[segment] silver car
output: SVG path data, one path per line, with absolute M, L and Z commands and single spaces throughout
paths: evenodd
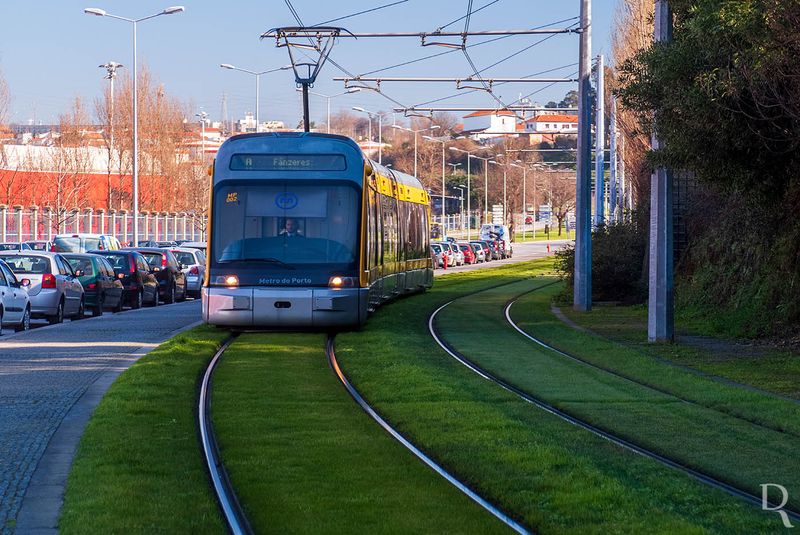
M 199 298 L 204 279 L 206 266 L 206 258 L 204 252 L 200 249 L 184 247 L 170 247 L 169 249 L 173 254 L 181 265 L 181 269 L 186 275 L 186 287 L 187 295 L 192 297 Z
M 31 309 L 29 297 L 27 292 L 4 261 L 0 260 L 0 334 L 1 336 L 3 327 L 13 327 L 17 331 L 26 331 L 30 329 Z
M 66 316 L 77 320 L 83 317 L 85 309 L 84 290 L 69 264 L 59 253 L 23 251 L 19 252 L 1 252 L 0 258 L 6 262 L 22 285 L 27 288 L 31 306 L 31 317 L 46 318 L 52 324 L 61 323 Z

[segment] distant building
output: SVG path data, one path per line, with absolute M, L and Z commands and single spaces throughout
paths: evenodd
M 236 122 L 236 130 L 240 133 L 252 133 L 257 131 L 255 116 L 251 113 L 246 113 L 244 118 Z M 262 132 L 269 131 L 284 130 L 286 125 L 281 121 L 266 121 L 261 123 L 260 128 L 257 130 Z
M 476 140 L 481 140 L 509 135 L 509 134 L 516 135 L 517 131 L 517 124 L 516 114 L 508 110 L 500 109 L 502 110 L 484 111 L 477 111 L 463 117 L 463 135 L 467 135 Z

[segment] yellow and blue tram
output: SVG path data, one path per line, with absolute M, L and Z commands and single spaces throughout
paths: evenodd
M 204 321 L 214 325 L 244 328 L 326 328 L 359 326 L 366 321 L 368 313 L 384 302 L 401 294 L 423 291 L 432 286 L 433 274 L 429 250 L 430 197 L 415 177 L 394 171 L 368 159 L 352 139 L 335 135 L 289 132 L 236 135 L 220 147 L 213 169 L 206 277 L 202 297 Z

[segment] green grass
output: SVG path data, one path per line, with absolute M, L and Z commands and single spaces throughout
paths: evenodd
M 800 499 L 800 407 L 793 403 L 711 381 L 638 355 L 606 340 L 573 331 L 550 314 L 549 303 L 561 288 L 554 286 L 526 295 L 512 309 L 512 316 L 521 326 L 566 351 L 674 394 L 660 392 L 565 358 L 526 340 L 503 321 L 503 307 L 511 299 L 538 286 L 542 282 L 532 281 L 496 289 L 454 303 L 440 314 L 439 327 L 450 344 L 471 359 L 494 374 L 571 414 L 622 437 L 758 495 L 761 482 L 783 483 L 793 495 L 790 502 L 796 507 Z M 465 320 L 468 316 L 479 324 L 495 324 L 490 333 L 478 333 Z M 684 403 L 674 395 L 695 401 L 699 404 Z M 749 421 L 761 423 L 772 428 L 755 425 Z M 782 433 L 783 428 L 796 434 Z
M 717 345 L 713 339 L 696 338 L 710 335 L 714 330 L 706 316 L 682 315 L 676 317 L 677 344 L 647 344 L 647 309 L 645 305 L 626 307 L 599 307 L 586 314 L 575 313 L 567 307 L 562 307 L 562 311 L 574 322 L 610 339 L 631 347 L 654 358 L 660 358 L 710 374 L 785 396 L 800 400 L 800 357 L 796 352 L 746 341 L 723 340 Z
M 575 231 L 566 232 L 564 229 L 559 237 L 557 230 L 551 230 L 548 237 L 543 230 L 539 229 L 536 232 L 535 240 L 532 231 L 526 231 L 524 240 L 523 238 L 523 234 L 521 230 L 516 230 L 514 233 L 514 239 L 516 243 L 524 243 L 536 241 L 537 242 L 559 240 L 575 240 Z
M 261 334 L 241 336 L 227 351 L 215 373 L 213 401 L 213 416 L 223 459 L 248 517 L 258 532 L 293 533 L 327 533 L 378 532 L 420 533 L 446 530 L 456 532 L 504 532 L 502 524 L 418 460 L 374 422 L 350 397 L 328 366 L 324 352 L 324 336 L 317 334 Z
M 198 378 L 226 334 L 205 326 L 179 335 L 142 358 L 117 379 L 95 411 L 82 438 L 69 476 L 59 528 L 62 533 L 179 533 L 184 532 L 221 533 L 225 532 L 203 463 L 197 432 L 195 412 Z
M 762 532 L 780 527 L 780 520 L 652 461 L 630 453 L 534 407 L 467 370 L 435 346 L 426 329 L 428 315 L 441 304 L 454 297 L 503 282 L 518 281 L 550 270 L 549 261 L 532 265 L 512 266 L 481 273 L 473 272 L 442 277 L 430 293 L 402 300 L 380 310 L 361 333 L 348 333 L 337 337 L 337 353 L 345 372 L 364 395 L 410 439 L 482 494 L 528 525 L 543 533 L 663 532 L 667 533 L 734 532 Z M 492 336 L 502 328 L 498 320 L 485 321 L 480 315 L 482 304 L 475 300 L 469 315 L 458 318 L 459 335 L 493 340 L 491 352 L 511 360 L 516 354 L 508 347 L 509 336 Z M 636 401 L 627 406 L 636 411 Z

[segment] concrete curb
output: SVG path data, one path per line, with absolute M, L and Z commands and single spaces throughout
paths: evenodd
M 44 453 L 38 463 L 25 494 L 18 514 L 15 533 L 19 535 L 48 534 L 58 534 L 58 523 L 63 502 L 67 479 L 80 439 L 91 416 L 106 392 L 119 375 L 144 355 L 155 349 L 142 347 L 133 352 L 124 364 L 105 371 L 96 379 L 69 410 L 48 443 Z M 159 346 L 168 340 L 203 323 L 199 321 L 171 332 Z

